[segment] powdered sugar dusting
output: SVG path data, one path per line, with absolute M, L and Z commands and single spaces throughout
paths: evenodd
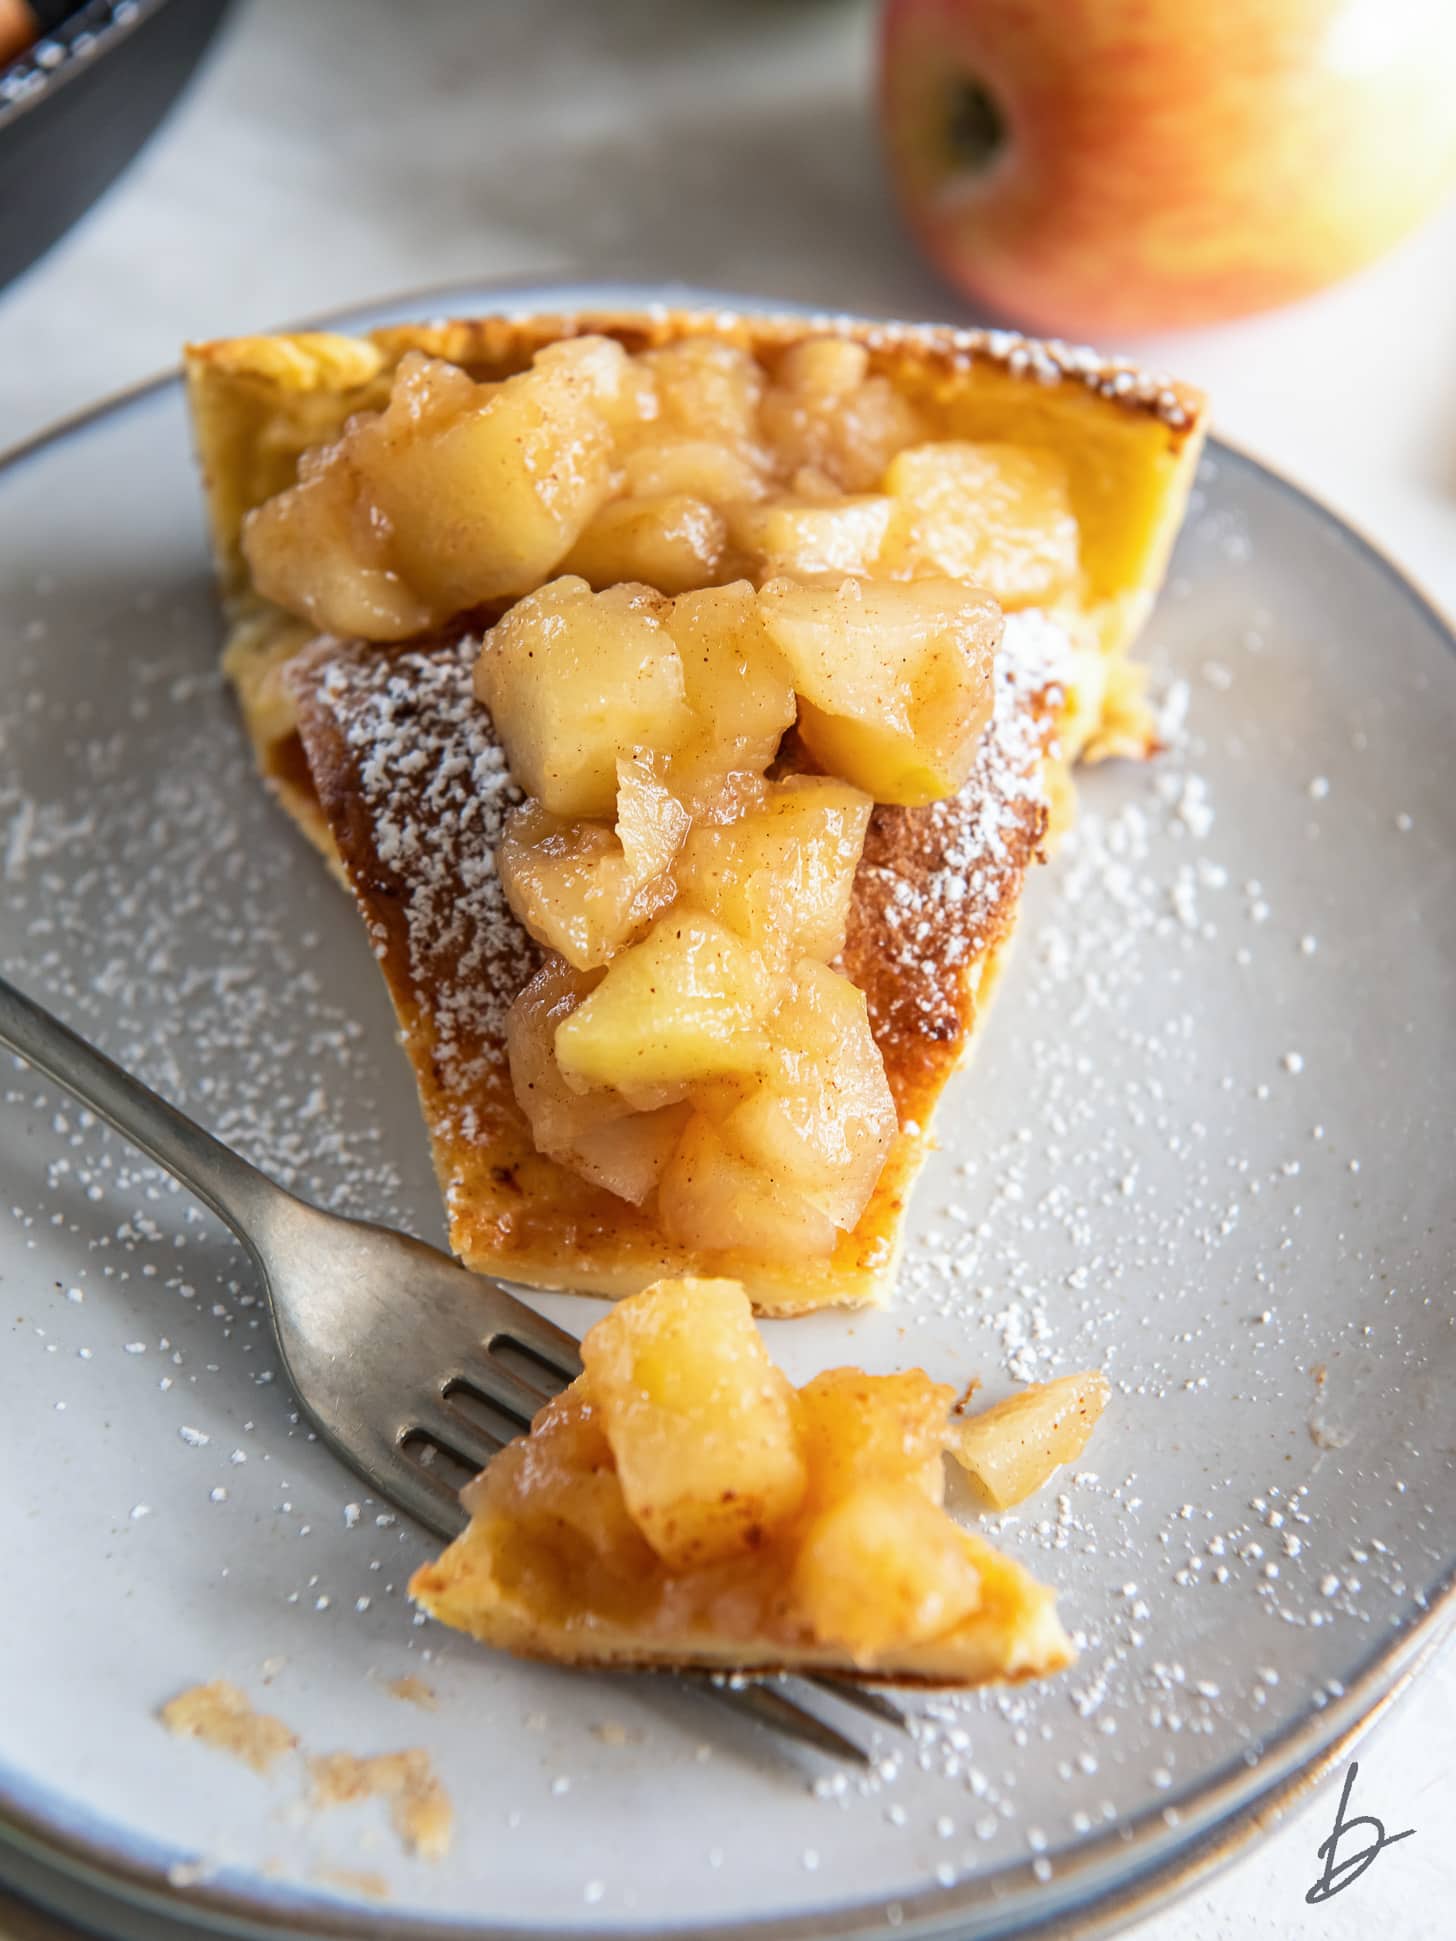
M 883 1047 L 903 1118 L 917 1118 L 925 1103 L 920 1089 L 924 1058 L 964 1040 L 970 975 L 1011 921 L 1024 870 L 1037 855 L 1047 821 L 1042 758 L 1054 733 L 1053 708 L 1068 666 L 1069 644 L 1063 630 L 1046 616 L 1030 612 L 1009 617 L 995 663 L 992 717 L 979 742 L 971 773 L 959 794 L 915 811 L 881 806 L 872 815 L 852 907 L 845 953 L 846 971 L 866 993 L 871 1024 Z
M 1028 827 L 1039 827 L 1046 807 L 1041 761 L 1049 737 L 1048 718 L 1068 673 L 1069 643 L 1064 630 L 1045 614 L 1029 611 L 1008 616 L 996 660 L 993 716 L 979 743 L 971 775 L 956 797 L 916 812 L 942 839 L 939 863 L 921 886 L 901 888 L 889 910 L 892 955 L 907 974 L 951 919 L 955 933 L 948 961 L 957 962 L 984 949 L 1001 904 L 1006 871 L 1016 867 Z
M 316 681 L 317 704 L 331 719 L 351 756 L 351 779 L 366 814 L 377 858 L 402 898 L 404 935 L 411 980 L 416 990 L 429 993 L 437 1068 L 446 1091 L 464 1097 L 500 1052 L 507 1007 L 534 967 L 537 955 L 507 906 L 494 858 L 508 809 L 519 799 L 485 707 L 475 698 L 471 677 L 480 642 L 470 637 L 447 647 L 389 655 L 341 644 Z
M 348 754 L 344 789 L 358 796 L 379 862 L 400 903 L 411 984 L 429 997 L 434 1063 L 444 1092 L 466 1111 L 471 1091 L 500 1060 L 506 1011 L 538 957 L 508 908 L 493 856 L 508 808 L 520 798 L 471 679 L 479 642 L 468 637 L 458 643 L 389 654 L 343 642 L 319 651 L 300 685 Z M 956 798 L 913 813 L 929 832 L 933 866 L 912 876 L 876 859 L 875 838 L 867 847 L 861 892 L 876 960 L 894 968 L 897 1007 L 918 1007 L 917 1029 L 951 1029 L 956 1001 L 940 972 L 980 953 L 1003 915 L 1008 891 L 1044 821 L 1041 764 L 1057 682 L 1065 676 L 1069 647 L 1065 632 L 1046 615 L 1030 612 L 1010 616 L 996 660 L 994 709 L 968 780 Z M 381 953 L 393 942 L 381 929 L 374 942 Z

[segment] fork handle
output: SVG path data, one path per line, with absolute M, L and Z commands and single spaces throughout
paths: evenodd
M 199 1197 L 254 1252 L 269 1208 L 292 1195 L 4 979 L 0 977 L 0 1043 L 68 1091 Z

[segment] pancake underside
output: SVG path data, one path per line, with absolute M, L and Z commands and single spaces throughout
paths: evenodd
M 983 1580 L 984 1605 L 941 1638 L 903 1644 L 862 1664 L 831 1642 L 775 1636 L 773 1623 L 750 1615 L 763 1600 L 762 1588 L 755 1598 L 752 1566 L 745 1572 L 735 1622 L 716 1630 L 710 1602 L 695 1620 L 685 1617 L 664 1626 L 661 1615 L 557 1609 L 533 1587 L 533 1572 L 512 1557 L 516 1532 L 488 1517 L 477 1521 L 436 1560 L 423 1566 L 411 1582 L 411 1595 L 437 1618 L 518 1656 L 578 1665 L 770 1673 L 822 1671 L 841 1678 L 907 1687 L 940 1687 L 1041 1677 L 1067 1667 L 1075 1655 L 1055 1611 L 1055 1597 L 1010 1558 L 978 1543 L 976 1560 Z
M 288 669 L 312 784 L 385 977 L 416 1078 L 455 1251 L 467 1266 L 531 1285 L 622 1295 L 665 1275 L 708 1272 L 741 1278 L 761 1313 L 786 1313 L 829 1304 L 883 1301 L 892 1287 L 908 1189 L 929 1148 L 928 1125 L 936 1100 L 964 1054 L 998 954 L 1010 936 L 1026 866 L 1040 854 L 1047 826 L 1046 771 L 1055 723 L 1057 631 L 1034 613 L 1013 618 L 998 663 L 996 708 L 970 779 L 957 796 L 922 809 L 876 808 L 856 879 L 842 969 L 864 991 L 902 1128 L 865 1214 L 825 1260 L 773 1261 L 735 1250 L 695 1253 L 668 1243 L 647 1206 L 638 1209 L 539 1154 L 512 1091 L 504 1046 L 505 1012 L 541 957 L 508 908 L 492 856 L 508 809 L 520 798 L 471 679 L 478 639 L 441 637 L 394 648 L 322 638 Z

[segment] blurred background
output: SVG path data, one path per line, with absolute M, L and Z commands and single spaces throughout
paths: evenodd
M 1456 163 L 1456 0 L 893 0 L 393 0 L 90 0 L 0 0 L 0 446 L 172 362 L 182 339 L 265 328 L 422 286 L 557 278 L 668 281 L 875 314 L 1043 325 L 1131 353 L 1210 389 L 1217 428 L 1288 471 L 1359 522 L 1456 610 L 1456 211 L 1446 194 Z M 1374 1899 L 1293 1912 L 1288 1883 L 1306 1876 L 1330 1815 L 1319 1799 L 1210 1889 L 1142 1929 L 1146 1941 L 1363 1936 Z M 1389 1822 L 1431 1829 L 1431 1866 L 1456 1767 L 1456 1667 L 1449 1665 L 1375 1739 Z M 1413 1841 L 1411 1865 L 1387 1871 L 1382 1912 L 1392 1934 L 1434 1933 Z
M 1062 333 L 1133 351 L 1211 388 L 1224 430 L 1307 472 L 1380 467 L 1449 494 L 1456 484 L 1456 212 L 1448 204 L 1373 265 L 1319 295 L 1249 320 L 1164 332 L 1148 322 L 1266 298 L 1275 289 L 1325 274 L 1384 246 L 1435 204 L 1456 163 L 1456 4 L 1447 0 L 913 0 L 536 0 L 233 0 L 214 47 L 161 131 L 91 213 L 0 296 L 0 438 L 10 442 L 56 413 L 172 360 L 179 339 L 264 326 L 433 281 L 566 275 L 667 278 L 869 312 L 1055 324 Z M 179 19 L 210 25 L 220 0 L 123 0 L 138 56 L 100 86 L 57 152 L 24 171 L 45 209 L 54 206 L 77 149 L 96 151 L 163 56 L 140 46 Z M 38 106 L 0 101 L 0 148 L 63 109 L 74 80 Z M 876 71 L 883 43 L 903 208 L 892 183 Z M 0 192 L 0 232 L 8 252 L 21 217 L 12 180 Z M 961 284 L 932 268 L 905 210 Z M 969 202 L 987 213 L 956 235 Z

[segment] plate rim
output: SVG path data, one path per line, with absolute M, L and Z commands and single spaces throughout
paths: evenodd
M 904 1941 L 948 1941 L 952 1934 L 1068 1936 L 1090 1941 L 1133 1918 L 1144 1918 L 1227 1863 L 1316 1788 L 1456 1632 L 1455 1555 L 1405 1620 L 1368 1654 L 1336 1700 L 1293 1721 L 1250 1762 L 1236 1755 L 1186 1792 L 1076 1846 L 1075 1864 L 1061 1867 L 1050 1885 L 1037 1879 L 1030 1860 L 956 1883 L 789 1916 L 654 1927 L 654 1941 L 844 1941 L 884 1929 L 886 1905 L 899 1903 Z M 206 1880 L 177 1885 L 163 1869 L 95 1838 L 62 1829 L 0 1792 L 0 1846 L 138 1909 L 239 1934 L 313 1936 L 366 1941 L 511 1941 L 520 1930 L 465 1923 L 454 1915 L 410 1915 L 339 1901 L 293 1883 L 263 1898 Z M 407 305 L 510 303 L 531 309 L 639 308 L 660 305 L 832 318 L 852 313 L 698 286 L 563 276 L 450 279 L 325 309 L 277 329 L 360 328 Z M 1207 449 L 1263 475 L 1365 557 L 1456 654 L 1456 621 L 1401 563 L 1349 517 L 1240 442 L 1211 433 Z M 179 363 L 103 395 L 0 450 L 0 482 L 67 440 L 185 386 Z M 610 1928 L 533 1926 L 532 1941 L 593 1941 Z

